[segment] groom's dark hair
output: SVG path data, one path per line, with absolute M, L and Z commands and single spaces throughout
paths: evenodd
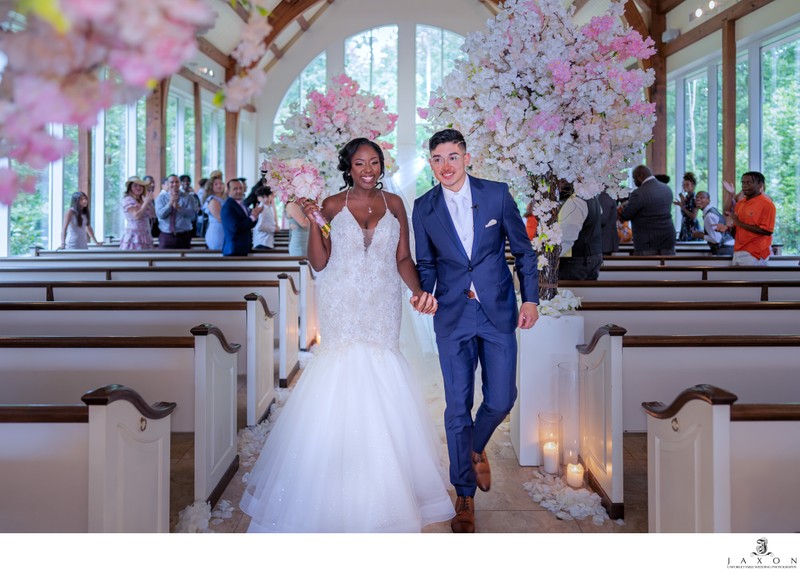
M 445 129 L 434 134 L 429 141 L 429 151 L 432 152 L 438 146 L 445 143 L 454 143 L 460 146 L 465 154 L 467 149 L 467 148 L 465 139 L 461 132 L 455 129 Z

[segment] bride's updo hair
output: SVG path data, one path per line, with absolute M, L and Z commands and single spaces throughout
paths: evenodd
M 366 138 L 357 138 L 350 141 L 339 150 L 338 157 L 339 159 L 338 168 L 342 173 L 344 184 L 340 189 L 341 190 L 354 187 L 354 182 L 351 173 L 352 158 L 360 147 L 366 145 L 372 147 L 379 157 L 380 165 L 380 173 L 379 180 L 376 185 L 376 189 L 383 189 L 383 184 L 381 180 L 385 174 L 385 161 L 383 152 L 380 146 L 376 143 Z

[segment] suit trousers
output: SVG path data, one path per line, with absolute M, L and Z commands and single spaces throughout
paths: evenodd
M 494 431 L 510 412 L 517 397 L 516 380 L 517 344 L 515 332 L 503 333 L 492 324 L 477 300 L 469 299 L 465 301 L 465 309 L 455 329 L 447 336 L 437 336 L 437 343 L 444 384 L 446 406 L 444 418 L 450 465 L 450 480 L 459 496 L 475 496 L 476 484 L 471 457 L 472 452 L 482 452 L 487 445 Z M 472 413 L 475 387 L 475 371 L 479 362 L 481 366 L 481 384 L 483 400 L 473 421 Z

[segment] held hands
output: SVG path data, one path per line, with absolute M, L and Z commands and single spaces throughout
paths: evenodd
M 434 296 L 428 292 L 420 291 L 419 293 L 413 294 L 409 301 L 413 308 L 423 314 L 434 315 L 438 307 L 438 302 Z

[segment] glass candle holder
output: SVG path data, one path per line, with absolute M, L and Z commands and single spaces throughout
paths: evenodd
M 561 446 L 563 464 L 577 464 L 580 451 L 580 394 L 581 384 L 584 380 L 588 367 L 575 362 L 563 362 L 557 364 L 558 372 L 558 412 L 562 417 L 562 435 Z
M 559 476 L 561 472 L 561 452 L 562 448 L 561 427 L 562 417 L 558 412 L 539 412 L 538 419 L 540 456 L 541 461 L 540 466 L 540 471 L 547 474 Z

